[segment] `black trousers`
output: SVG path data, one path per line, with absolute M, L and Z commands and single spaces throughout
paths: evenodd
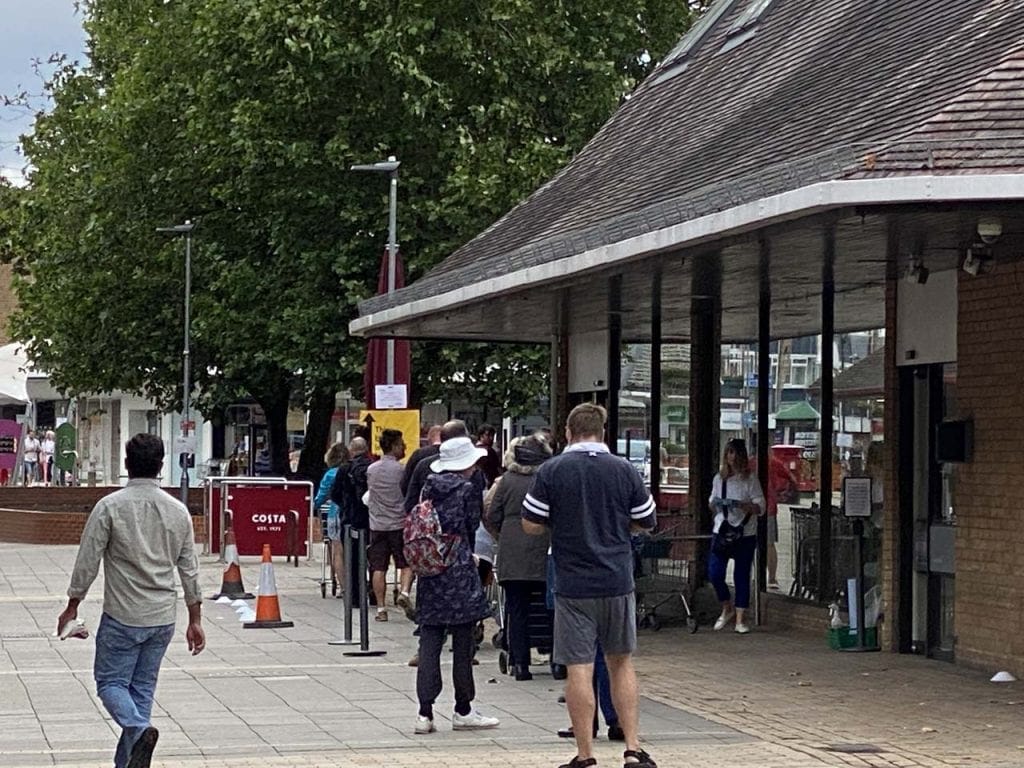
M 543 591 L 545 586 L 544 581 L 506 580 L 501 582 L 505 598 L 505 636 L 510 658 L 510 664 L 514 666 L 528 666 L 530 662 L 532 640 L 529 628 L 529 616 L 531 596 Z
M 433 718 L 433 705 L 443 686 L 442 681 L 440 659 L 445 640 L 446 630 L 451 633 L 453 654 L 453 680 L 455 704 L 455 711 L 464 715 L 470 713 L 472 700 L 476 697 L 472 666 L 474 623 L 447 626 L 420 625 L 419 648 L 419 657 L 417 671 L 417 695 L 419 702 L 419 715 Z

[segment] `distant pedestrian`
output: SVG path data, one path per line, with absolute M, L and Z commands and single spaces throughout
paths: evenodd
M 368 555 L 372 586 L 376 601 L 376 621 L 387 621 L 386 598 L 386 577 L 391 560 L 395 564 L 399 585 L 394 597 L 395 605 L 407 611 L 412 611 L 410 592 L 413 574 L 406 564 L 403 548 L 403 527 L 405 518 L 404 499 L 400 486 L 404 471 L 401 461 L 405 454 L 405 445 L 402 433 L 394 429 L 384 429 L 379 440 L 382 457 L 367 468 L 367 478 L 370 537 Z
M 328 468 L 322 477 L 314 502 L 314 510 L 319 511 L 326 501 L 328 505 L 326 513 L 325 537 L 329 544 L 332 578 L 335 584 L 343 587 L 337 593 L 339 597 L 343 597 L 344 571 L 342 531 L 339 506 L 329 496 L 340 467 L 346 464 L 349 458 L 348 450 L 344 444 L 339 442 L 332 445 L 328 451 L 325 460 Z
M 567 420 L 566 436 L 570 444 L 562 454 L 545 462 L 535 475 L 533 484 L 523 503 L 523 527 L 527 533 L 551 535 L 555 593 L 554 660 L 569 669 L 565 695 L 578 752 L 563 768 L 586 768 L 597 765 L 592 749 L 595 700 L 593 685 L 594 662 L 599 643 L 610 673 L 612 696 L 626 746 L 622 759 L 627 767 L 656 768 L 656 762 L 639 746 L 637 682 L 631 656 L 636 646 L 635 600 L 631 530 L 651 530 L 656 524 L 655 505 L 640 476 L 626 459 L 611 455 L 604 441 L 606 410 L 589 402 L 573 408 Z
M 412 472 L 406 487 L 404 505 L 406 512 L 410 511 L 419 501 L 421 491 L 427 478 L 432 472 L 431 467 L 440 450 L 440 444 L 427 446 L 423 448 L 423 458 L 418 461 Z M 441 441 L 445 441 L 458 437 L 469 437 L 469 432 L 464 421 L 455 419 L 445 423 L 441 428 L 440 435 Z M 486 487 L 486 479 L 481 471 L 479 478 L 481 490 Z
M 24 478 L 24 486 L 32 486 L 39 478 L 39 456 L 41 445 L 34 430 L 29 429 L 22 443 Z
M 444 533 L 457 535 L 455 562 L 439 575 L 418 577 L 417 604 L 420 626 L 417 678 L 418 715 L 414 730 L 418 735 L 435 732 L 433 706 L 442 688 L 440 657 L 446 630 L 451 634 L 453 651 L 452 670 L 455 704 L 452 725 L 454 730 L 493 728 L 499 725 L 499 719 L 483 715 L 474 709 L 475 689 L 472 666 L 474 624 L 490 614 L 490 608 L 482 587 L 473 555 L 474 536 L 481 519 L 482 503 L 481 489 L 469 479 L 474 472 L 476 463 L 483 454 L 468 437 L 459 437 L 442 442 L 438 459 L 431 464 L 435 473 L 426 480 L 422 496 L 432 503 Z
M 740 634 L 747 634 L 751 629 L 745 620 L 745 612 L 749 606 L 751 569 L 757 546 L 757 517 L 765 512 L 766 501 L 756 474 L 751 471 L 745 442 L 741 438 L 727 441 L 720 470 L 713 479 L 711 496 L 709 502 L 714 512 L 713 534 L 708 565 L 708 577 L 721 604 L 721 613 L 713 627 L 715 631 L 720 631 L 735 617 L 735 631 Z M 740 537 L 725 547 L 725 525 L 742 529 Z M 727 564 L 731 558 L 734 564 L 733 573 L 735 589 L 734 601 L 726 583 Z
M 39 467 L 41 471 L 41 479 L 44 486 L 49 486 L 53 484 L 53 466 L 55 450 L 55 434 L 52 430 L 47 430 L 44 435 L 44 439 L 40 442 L 39 463 Z
M 417 448 L 409 457 L 405 465 L 405 469 L 401 483 L 401 488 L 403 495 L 407 493 L 415 468 L 422 459 L 429 457 L 436 458 L 442 438 L 442 425 L 433 425 L 427 430 L 426 445 Z
M 552 456 L 552 448 L 544 436 L 537 433 L 516 439 L 507 454 L 506 471 L 497 481 L 485 518 L 486 526 L 498 540 L 499 548 L 497 575 L 504 594 L 506 623 L 503 627 L 514 677 L 518 682 L 532 679 L 529 666 L 532 644 L 529 612 L 531 595 L 545 589 L 549 535 L 532 536 L 525 533 L 521 524 L 523 503 L 536 471 Z
M 94 672 L 98 696 L 122 731 L 115 753 L 115 768 L 148 768 L 159 733 L 151 724 L 151 713 L 160 665 L 174 633 L 177 595 L 174 572 L 178 571 L 189 616 L 185 639 L 193 656 L 205 648 L 205 636 L 201 624 L 201 602 L 192 521 L 186 506 L 161 489 L 157 479 L 164 461 L 164 443 L 154 435 L 139 433 L 127 442 L 125 465 L 130 479 L 126 487 L 101 499 L 92 510 L 83 533 L 68 592 L 69 603 L 58 619 L 58 633 L 78 618 L 78 607 L 96 578 L 101 561 L 104 569 L 103 613 L 96 636 Z
M 487 486 L 491 486 L 504 471 L 501 458 L 494 447 L 494 443 L 496 432 L 495 428 L 488 424 L 482 424 L 478 430 L 476 446 L 485 450 L 485 454 L 479 464 L 487 479 Z

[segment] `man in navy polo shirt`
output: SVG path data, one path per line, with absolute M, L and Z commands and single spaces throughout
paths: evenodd
M 598 642 L 603 650 L 610 674 L 613 700 L 625 738 L 624 764 L 641 768 L 657 768 L 653 758 L 639 747 L 637 682 L 631 656 L 636 646 L 635 603 L 631 530 L 651 530 L 656 524 L 655 505 L 638 472 L 625 459 L 612 455 L 603 441 L 607 413 L 598 405 L 587 403 L 574 407 L 567 420 L 566 436 L 570 444 L 563 453 L 542 465 L 523 504 L 523 525 L 525 532 L 538 534 L 550 527 L 555 578 L 554 662 L 567 666 L 568 676 L 565 694 L 577 745 L 577 755 L 562 768 L 586 768 L 597 764 L 592 752 L 592 725 L 595 705 L 592 683 L 594 660 Z

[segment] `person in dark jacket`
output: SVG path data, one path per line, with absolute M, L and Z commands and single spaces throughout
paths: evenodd
M 499 542 L 497 577 L 505 595 L 506 617 L 505 633 L 514 675 L 517 681 L 533 679 L 529 670 L 530 650 L 532 645 L 529 627 L 529 606 L 531 595 L 545 589 L 547 554 L 550 543 L 550 535 L 530 535 L 523 531 L 521 514 L 523 501 L 531 485 L 534 473 L 552 454 L 552 448 L 544 436 L 539 433 L 516 440 L 506 455 L 506 472 L 497 479 L 485 519 L 485 527 Z
M 417 603 L 420 623 L 419 660 L 417 671 L 417 692 L 419 710 L 414 733 L 425 734 L 435 732 L 433 705 L 442 689 L 440 658 L 447 627 L 452 637 L 455 710 L 452 719 L 453 730 L 494 728 L 500 720 L 480 714 L 472 705 L 475 693 L 472 665 L 474 624 L 490 614 L 489 605 L 481 585 L 473 555 L 474 534 L 480 522 L 483 498 L 481 490 L 469 480 L 482 453 L 467 436 L 447 440 L 441 444 L 439 458 L 432 463 L 433 474 L 424 483 L 423 496 L 434 505 L 443 533 L 459 535 L 455 562 L 443 572 L 434 576 L 418 576 Z

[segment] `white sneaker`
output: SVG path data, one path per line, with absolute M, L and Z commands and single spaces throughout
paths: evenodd
M 418 714 L 414 730 L 414 734 L 429 734 L 435 732 L 436 728 L 432 719 Z
M 484 716 L 474 709 L 470 711 L 467 715 L 453 714 L 452 723 L 453 730 L 469 730 L 495 728 L 499 725 L 500 721 L 494 717 Z
M 752 630 L 748 624 L 741 622 L 737 622 L 735 626 L 735 632 L 739 634 L 747 634 Z
M 730 610 L 722 613 L 715 622 L 713 628 L 714 631 L 720 631 L 732 620 L 735 614 L 734 610 Z

